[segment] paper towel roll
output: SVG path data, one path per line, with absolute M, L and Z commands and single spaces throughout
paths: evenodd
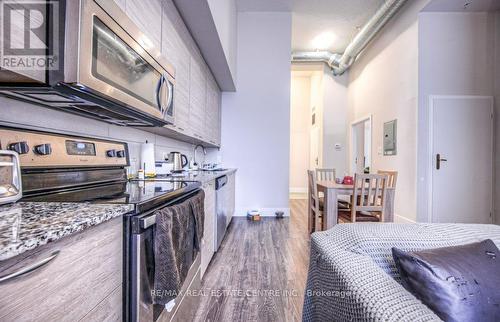
M 155 148 L 153 143 L 145 143 L 141 145 L 141 168 L 144 168 L 146 178 L 147 177 L 154 176 L 156 175 L 155 164 Z

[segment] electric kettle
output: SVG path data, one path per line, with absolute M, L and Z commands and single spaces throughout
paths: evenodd
M 188 164 L 188 160 L 187 156 L 179 152 L 170 152 L 168 156 L 168 161 L 172 163 L 173 164 L 172 171 L 174 173 L 178 172 L 182 172 L 184 167 Z
M 19 156 L 17 152 L 6 150 L 0 150 L 0 204 L 12 203 L 18 200 L 22 197 L 22 186 L 21 177 Z

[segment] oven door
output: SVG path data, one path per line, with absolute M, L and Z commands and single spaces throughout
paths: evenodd
M 170 206 L 188 199 L 198 193 L 200 189 L 196 189 L 179 196 L 159 207 L 141 214 L 125 217 L 125 229 L 126 233 L 125 240 L 124 266 L 125 270 L 124 279 L 124 292 L 126 296 L 124 304 L 124 321 L 141 322 L 167 321 L 171 322 L 182 321 L 192 321 L 200 300 L 192 295 L 194 291 L 201 290 L 201 253 L 198 253 L 187 274 L 178 296 L 166 308 L 161 305 L 153 304 L 152 293 L 154 289 L 154 277 L 155 269 L 154 246 L 156 218 L 154 212 L 158 209 Z
M 111 0 L 99 4 L 94 0 L 81 0 L 79 53 L 77 82 L 79 87 L 89 89 L 93 92 L 112 99 L 129 108 L 134 109 L 165 121 L 165 123 L 172 123 L 174 118 L 173 101 L 174 72 L 172 67 L 167 63 L 163 64 L 162 58 L 149 40 L 130 20 Z

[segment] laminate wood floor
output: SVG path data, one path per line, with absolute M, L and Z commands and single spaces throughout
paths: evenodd
M 265 218 L 259 222 L 252 222 L 240 217 L 235 217 L 218 252 L 214 256 L 203 280 L 200 305 L 196 314 L 196 321 L 300 321 L 309 259 L 309 236 L 307 228 L 306 200 L 290 200 L 291 216 L 283 219 Z

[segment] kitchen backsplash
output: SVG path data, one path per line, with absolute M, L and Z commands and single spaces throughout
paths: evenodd
M 147 141 L 155 144 L 155 150 L 156 160 L 163 160 L 164 156 L 172 151 L 178 151 L 187 155 L 190 159 L 193 154 L 194 145 L 184 142 L 150 133 L 139 129 L 126 127 L 117 126 L 67 113 L 62 112 L 20 101 L 12 100 L 4 97 L 0 97 L 0 125 L 27 128 L 43 131 L 56 132 L 75 135 L 95 137 L 126 142 L 128 143 L 131 163 L 131 173 L 136 173 L 140 166 L 140 146 Z M 207 150 L 206 162 L 220 162 L 219 150 L 211 148 Z M 198 149 L 198 160 L 203 161 L 202 153 Z

